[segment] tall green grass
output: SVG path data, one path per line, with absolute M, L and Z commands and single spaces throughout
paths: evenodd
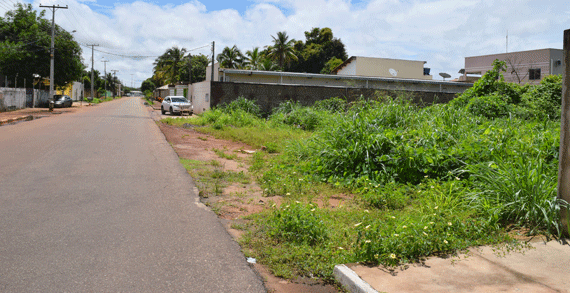
M 251 102 L 241 101 L 235 106 L 210 110 L 191 122 L 218 136 L 243 141 L 254 146 L 272 145 L 279 155 L 273 156 L 257 154 L 252 160 L 254 173 L 266 196 L 282 195 L 284 204 L 252 217 L 255 223 L 242 241 L 247 253 L 256 257 L 280 276 L 313 275 L 332 281 L 332 267 L 339 262 L 355 261 L 395 265 L 418 260 L 431 254 L 450 253 L 476 245 L 509 241 L 508 229 L 524 229 L 530 234 L 544 233 L 555 236 L 560 236 L 559 211 L 568 204 L 556 199 L 556 186 L 560 125 L 556 120 L 539 118 L 545 110 L 528 106 L 528 93 L 538 92 L 549 101 L 556 101 L 556 82 L 551 80 L 549 86 L 541 88 L 506 84 L 490 75 L 454 103 L 421 108 L 402 98 L 381 97 L 370 100 L 360 99 L 350 105 L 339 98 L 321 102 L 312 107 L 303 107 L 295 102 L 282 103 L 267 119 L 248 111 Z M 331 189 L 337 192 L 354 195 L 354 199 L 333 208 L 317 208 L 315 201 L 327 202 Z

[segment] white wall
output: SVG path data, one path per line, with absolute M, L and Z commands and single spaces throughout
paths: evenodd
M 84 95 L 84 85 L 80 82 L 73 82 L 71 97 L 73 101 L 80 101 L 84 98 L 82 98 Z
M 356 68 L 357 58 L 351 62 L 336 73 L 339 75 L 357 75 L 356 72 Z
M 194 112 L 198 114 L 206 111 L 210 109 L 210 81 L 202 81 L 204 82 L 196 83 L 192 84 L 192 92 L 193 92 L 192 96 Z
M 17 89 L 11 88 L 0 88 L 0 111 L 16 109 L 22 109 L 26 107 L 26 89 L 16 88 Z

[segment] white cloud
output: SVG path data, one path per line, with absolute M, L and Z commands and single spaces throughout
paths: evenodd
M 503 0 L 439 0 L 435 1 L 371 0 L 355 5 L 349 0 L 254 0 L 242 14 L 232 9 L 209 11 L 203 3 L 196 0 L 179 5 L 162 5 L 140 1 L 116 4 L 106 15 L 90 9 L 92 0 L 58 0 L 56 4 L 69 6 L 69 10 L 57 10 L 55 21 L 69 31 L 77 29 L 76 39 L 85 44 L 99 44 L 98 50 L 124 55 L 159 56 L 169 47 L 177 46 L 189 49 L 216 42 L 216 53 L 220 53 L 223 47 L 236 45 L 243 51 L 271 44 L 271 36 L 280 31 L 287 31 L 290 37 L 304 40 L 304 32 L 314 27 L 330 27 L 336 37 L 342 39 L 349 55 L 412 59 L 427 61 L 427 67 L 431 67 L 434 78 L 440 72 L 446 72 L 455 77 L 465 61 L 463 57 L 504 52 L 507 29 L 509 33 L 509 51 L 534 49 L 550 47 L 562 48 L 562 32 L 570 19 L 570 14 L 563 1 Z M 103 70 L 102 56 L 108 59 L 107 69 L 119 69 L 118 76 L 129 86 L 132 73 L 139 82 L 151 76 L 153 58 L 132 59 L 95 52 L 95 69 Z M 90 66 L 91 50 L 84 48 L 84 59 Z M 203 48 L 194 53 L 210 54 L 210 48 Z M 42 4 L 49 5 L 55 0 L 42 0 Z M 39 7 L 39 0 L 35 0 L 34 7 Z

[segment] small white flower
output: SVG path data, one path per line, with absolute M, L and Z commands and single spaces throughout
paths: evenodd
M 395 219 L 395 216 L 391 216 L 392 219 Z
M 446 240 L 442 241 L 446 244 L 448 244 L 448 241 Z
M 336 247 L 340 250 L 344 250 L 344 248 L 342 247 Z
M 367 229 L 368 229 L 372 226 L 370 225 L 368 225 L 364 228 Z
M 298 204 L 300 204 L 300 202 L 298 201 L 294 201 Z
M 368 210 L 364 210 L 365 213 L 369 213 L 369 211 Z
M 395 237 L 398 237 L 400 235 L 398 234 L 394 234 Z
M 455 177 L 455 180 L 459 180 L 457 181 L 462 180 L 458 177 Z
M 357 227 L 361 225 L 362 223 L 361 222 L 356 224 L 355 223 L 354 227 Z
M 433 225 L 435 223 L 433 222 L 429 222 L 430 225 Z
M 429 235 L 425 232 L 421 232 L 426 236 L 427 236 Z
M 425 225 L 423 229 L 426 230 L 429 228 L 426 226 Z
M 370 240 L 365 240 L 365 243 L 370 243 L 372 241 Z
M 390 253 L 390 258 L 395 259 L 396 257 L 396 255 L 392 253 L 391 255 Z
M 450 222 L 448 222 L 448 226 L 452 226 L 452 223 Z
M 438 208 L 438 206 L 437 206 L 433 209 L 437 210 Z
M 405 225 L 401 228 L 406 229 L 408 227 Z
M 315 208 L 311 209 L 311 212 L 314 212 L 315 210 Z
M 290 196 L 290 193 L 286 193 L 286 196 Z

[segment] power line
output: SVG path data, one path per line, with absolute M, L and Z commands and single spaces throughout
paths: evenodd
M 161 56 L 162 55 L 136 55 L 122 54 L 109 52 L 97 49 L 93 50 L 102 53 L 120 57 L 137 59 L 148 58 L 157 58 Z M 188 52 L 193 51 L 207 47 L 211 47 L 211 44 L 207 44 L 209 45 L 206 45 L 188 50 L 186 51 Z M 91 45 L 81 44 L 79 44 L 86 47 Z

